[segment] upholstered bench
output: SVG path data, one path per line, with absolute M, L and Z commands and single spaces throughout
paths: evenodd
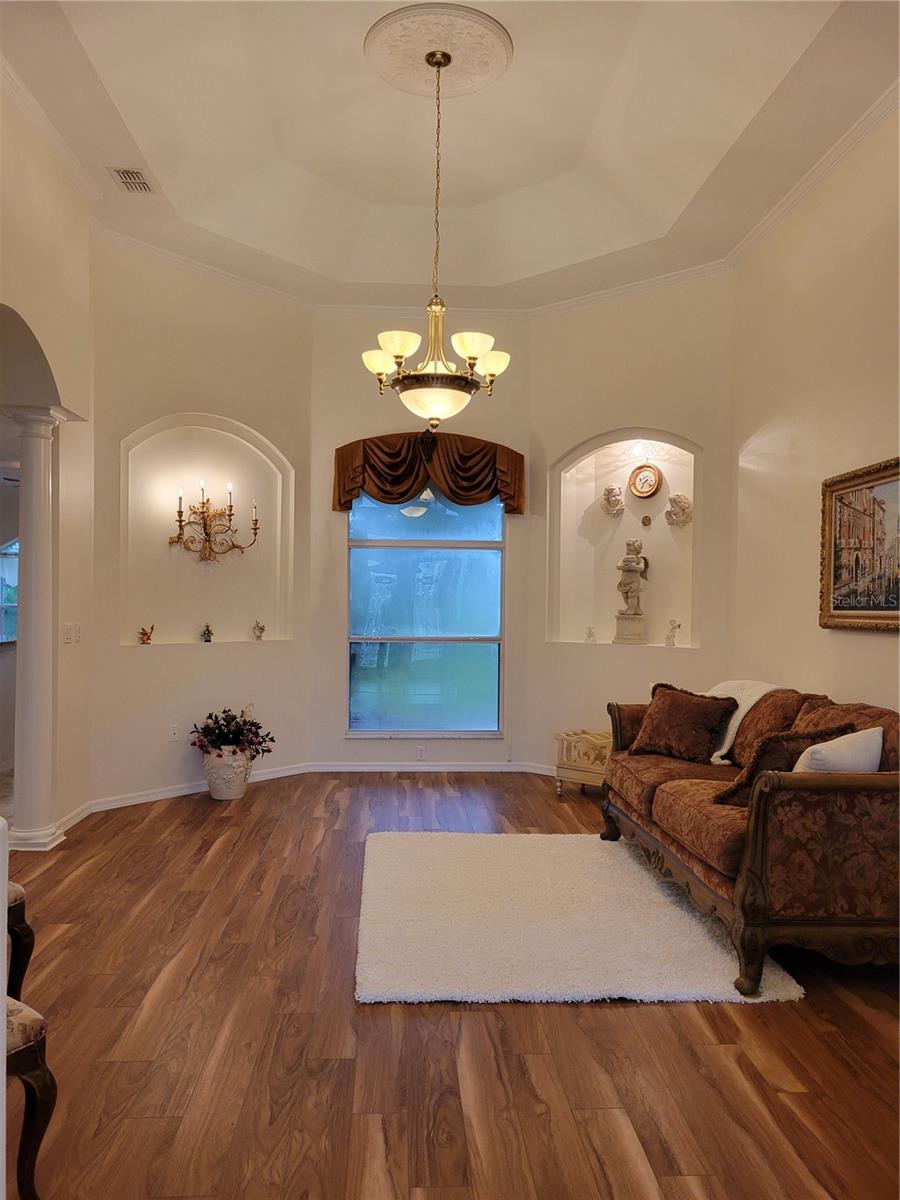
M 7 891 L 7 926 L 11 949 L 7 990 L 7 994 L 14 999 L 20 999 L 22 986 L 27 968 L 31 958 L 34 946 L 34 934 L 25 917 L 25 891 L 20 884 L 8 880 Z
M 7 1076 L 21 1079 L 25 1094 L 24 1113 L 17 1160 L 17 1181 L 20 1200 L 40 1200 L 35 1185 L 35 1170 L 38 1153 L 56 1103 L 57 1089 L 55 1079 L 47 1066 L 45 1057 L 47 1023 L 40 1014 L 18 1000 L 7 997 L 6 1006 L 7 1053 L 6 1060 Z

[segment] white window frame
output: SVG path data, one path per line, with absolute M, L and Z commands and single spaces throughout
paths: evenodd
M 497 541 L 454 539 L 351 539 L 350 534 L 350 512 L 347 516 L 346 596 L 347 600 L 346 626 L 347 632 L 347 653 L 345 663 L 346 692 L 345 709 L 347 723 L 346 738 L 364 740 L 401 739 L 417 741 L 459 739 L 503 740 L 505 704 L 504 683 L 504 633 L 505 619 L 507 514 L 501 506 L 501 538 Z M 499 630 L 496 637 L 474 636 L 379 636 L 363 637 L 351 634 L 350 620 L 351 606 L 351 551 L 358 549 L 384 549 L 437 549 L 490 550 L 500 552 Z M 399 643 L 468 644 L 496 644 L 498 648 L 498 728 L 494 730 L 359 730 L 349 728 L 350 704 L 350 652 L 353 644 L 363 642 Z

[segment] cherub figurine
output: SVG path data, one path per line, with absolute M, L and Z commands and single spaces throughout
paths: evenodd
M 146 645 L 151 644 L 151 641 L 155 626 L 155 624 L 151 624 L 150 628 L 141 627 L 138 632 L 139 644 Z
M 640 596 L 642 589 L 642 581 L 647 580 L 648 560 L 642 553 L 642 540 L 629 538 L 626 542 L 626 553 L 616 566 L 621 575 L 617 588 L 621 594 L 626 606 L 617 610 L 619 615 L 643 615 L 640 603 Z
M 669 619 L 669 627 L 665 639 L 665 645 L 668 647 L 674 647 L 676 644 L 676 632 L 682 628 L 681 623 L 673 619 Z

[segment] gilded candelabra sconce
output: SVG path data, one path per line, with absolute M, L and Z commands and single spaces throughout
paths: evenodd
M 205 496 L 205 482 L 200 480 L 200 503 L 189 505 L 188 515 L 185 519 L 183 507 L 183 491 L 179 489 L 176 519 L 178 531 L 168 539 L 170 545 L 182 545 L 186 550 L 198 554 L 200 561 L 214 562 L 234 550 L 243 552 L 255 544 L 258 538 L 259 526 L 256 500 L 252 501 L 252 516 L 250 524 L 251 541 L 243 545 L 236 540 L 237 530 L 233 523 L 233 503 L 232 486 L 230 482 L 226 485 L 228 501 L 224 507 L 213 507 L 212 501 Z

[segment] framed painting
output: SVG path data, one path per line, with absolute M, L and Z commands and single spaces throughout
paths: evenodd
M 820 606 L 819 623 L 822 627 L 880 631 L 897 631 L 900 608 L 900 527 L 898 523 L 898 501 L 900 494 L 898 467 L 900 459 L 895 458 L 824 480 L 822 487 Z

